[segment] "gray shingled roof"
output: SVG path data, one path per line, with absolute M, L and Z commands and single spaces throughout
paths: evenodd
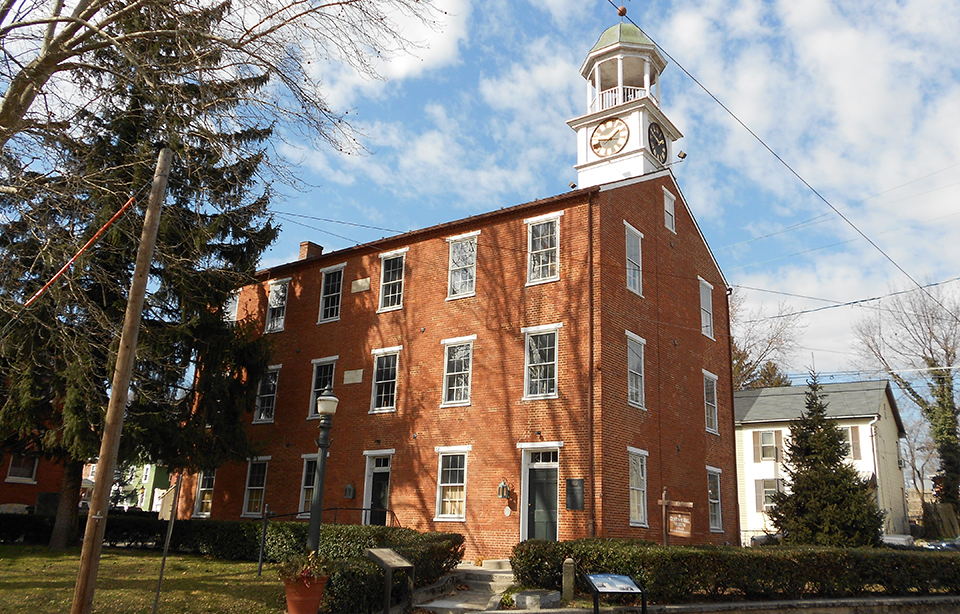
M 808 389 L 806 385 L 736 391 L 734 395 L 735 420 L 737 424 L 784 421 L 792 421 L 799 418 L 805 406 L 805 393 Z M 827 416 L 833 418 L 871 417 L 878 415 L 882 406 L 883 396 L 887 397 L 900 432 L 904 431 L 897 406 L 888 380 L 872 381 L 822 384 L 827 410 Z

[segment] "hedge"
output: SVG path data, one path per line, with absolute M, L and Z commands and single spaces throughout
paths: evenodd
M 516 580 L 521 585 L 555 590 L 561 587 L 563 561 L 568 555 L 575 560 L 580 570 L 591 573 L 614 573 L 632 575 L 645 585 L 649 599 L 660 604 L 729 599 L 795 599 L 803 597 L 834 597 L 876 593 L 903 596 L 935 592 L 960 593 L 960 557 L 954 553 L 917 550 L 814 548 L 776 548 L 746 549 L 730 547 L 663 547 L 639 540 L 587 539 L 564 542 L 527 541 L 515 546 L 510 559 Z

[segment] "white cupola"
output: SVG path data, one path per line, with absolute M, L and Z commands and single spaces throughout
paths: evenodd
M 660 109 L 660 75 L 668 63 L 655 45 L 633 24 L 621 23 L 606 30 L 588 54 L 580 72 L 586 81 L 586 114 L 567 122 L 577 133 L 578 162 L 576 166 L 579 186 L 586 187 L 639 176 L 665 168 L 673 158 L 673 143 L 683 136 Z

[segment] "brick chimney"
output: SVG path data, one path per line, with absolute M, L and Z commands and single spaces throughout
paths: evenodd
M 323 247 L 310 241 L 304 241 L 300 243 L 299 261 L 309 258 L 313 258 L 321 256 L 323 252 Z

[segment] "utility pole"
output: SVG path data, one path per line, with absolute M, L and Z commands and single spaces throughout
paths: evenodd
M 131 380 L 149 270 L 155 247 L 162 203 L 164 199 L 173 155 L 171 150 L 164 146 L 159 155 L 148 203 L 121 335 L 98 461 L 98 474 L 90 504 L 85 531 L 78 575 L 71 614 L 90 614 L 92 606 L 109 504 L 109 496 L 113 483 L 128 392 Z

